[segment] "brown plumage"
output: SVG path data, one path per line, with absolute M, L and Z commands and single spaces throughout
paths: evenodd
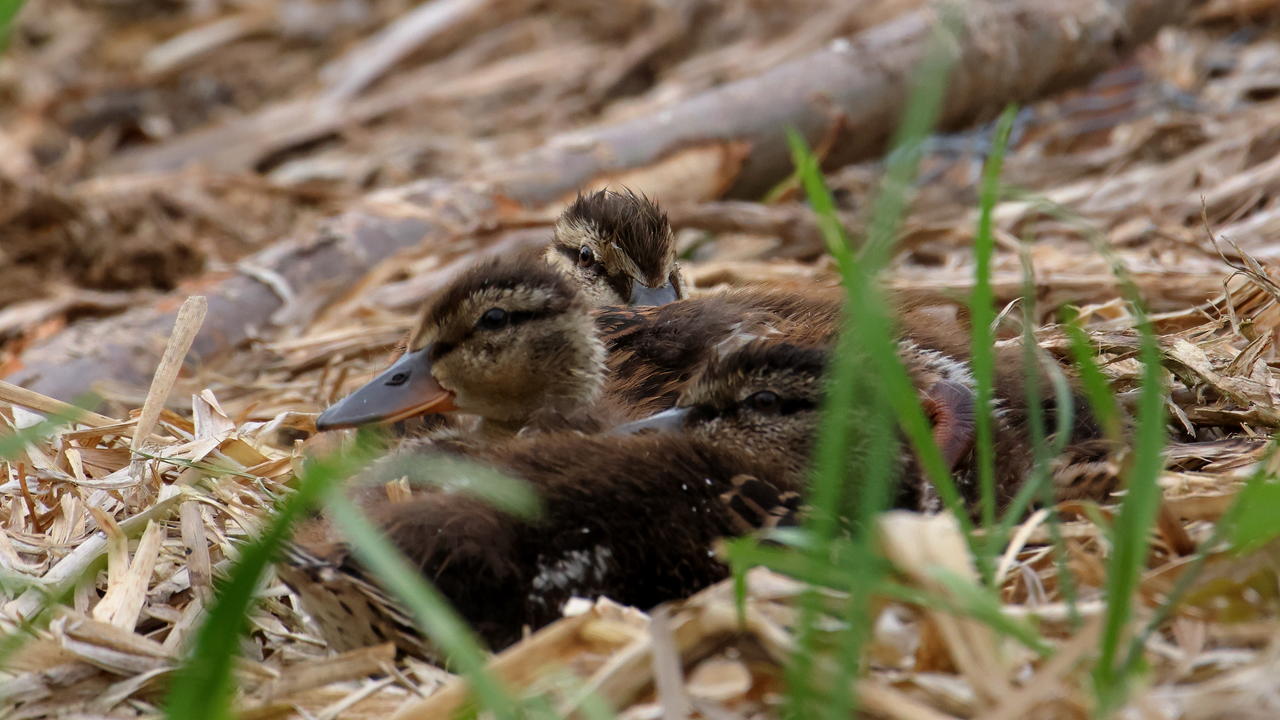
M 689 594 L 725 576 L 727 568 L 713 555 L 712 544 L 719 538 L 777 522 L 777 511 L 801 486 L 822 387 L 822 350 L 754 343 L 712 365 L 689 390 L 683 434 L 600 436 L 563 433 L 520 439 L 489 449 L 487 456 L 493 466 L 528 483 L 541 500 L 542 512 L 534 519 L 517 518 L 462 494 L 426 490 L 403 502 L 388 502 L 375 491 L 361 496 L 372 518 L 496 650 L 518 639 L 524 627 L 537 628 L 559 617 L 563 603 L 573 596 L 607 596 L 642 608 Z M 304 529 L 279 570 L 281 577 L 297 590 L 336 650 L 392 639 L 410 652 L 431 655 L 397 606 L 378 590 L 343 546 L 328 536 L 322 519 Z
M 316 421 L 320 430 L 405 418 L 425 413 L 462 412 L 481 417 L 478 439 L 490 440 L 508 437 L 527 427 L 543 429 L 579 422 L 589 426 L 588 414 L 597 406 L 604 374 L 604 346 L 596 334 L 591 308 L 572 281 L 532 257 L 485 260 L 462 273 L 427 306 L 403 356 L 379 376 L 324 412 Z
M 835 333 L 841 305 L 840 295 L 828 293 L 803 294 L 773 290 L 742 289 L 706 295 L 658 307 L 640 308 L 610 308 L 600 311 L 596 322 L 607 350 L 606 393 L 625 406 L 641 411 L 654 412 L 671 407 L 699 368 L 716 357 L 757 339 L 785 340 L 801 344 L 820 345 L 829 343 Z
M 580 196 L 564 210 L 556 224 L 554 237 L 545 254 L 546 262 L 577 282 L 590 303 L 596 306 L 621 305 L 660 305 L 685 297 L 686 287 L 676 259 L 674 235 L 666 216 L 653 201 L 628 189 L 618 192 L 603 190 Z
M 702 372 L 685 384 L 677 407 L 627 428 L 676 428 L 676 433 L 599 436 L 560 432 L 494 445 L 477 454 L 502 471 L 529 483 L 543 503 L 537 519 L 519 519 L 462 494 L 420 489 L 408 501 L 393 502 L 375 487 L 358 495 L 373 518 L 495 649 L 515 641 L 523 631 L 555 620 L 568 597 L 605 595 L 640 608 L 688 594 L 723 577 L 726 569 L 709 551 L 716 538 L 797 522 L 824 383 L 825 352 L 820 349 L 762 340 L 745 340 L 742 346 L 710 358 Z M 393 640 L 410 652 L 432 656 L 404 614 L 353 561 L 345 547 L 325 534 L 322 519 L 303 534 L 280 573 L 298 591 L 336 649 L 346 649 L 365 642 Z M 910 339 L 899 342 L 899 353 L 934 423 L 934 435 L 968 503 L 977 502 L 973 439 L 974 389 L 969 364 L 956 356 Z M 1000 499 L 1007 502 L 1025 478 L 1031 461 L 1018 378 L 1006 361 L 998 372 L 995 434 Z M 928 511 L 938 509 L 937 493 L 923 480 L 915 454 L 901 440 L 894 505 Z M 1083 465 L 1069 463 L 1054 474 L 1065 479 Z M 859 451 L 854 447 L 849 480 L 856 483 Z
M 695 371 L 710 358 L 756 338 L 827 336 L 839 305 L 828 297 L 809 298 L 792 293 L 732 291 L 653 307 L 592 309 L 578 286 L 558 272 L 526 256 L 486 260 L 462 273 L 427 305 L 417 329 L 411 334 L 406 354 L 376 378 L 324 412 L 316 421 L 321 430 L 406 418 L 425 413 L 464 412 L 481 417 L 478 440 L 490 441 L 525 432 L 572 429 L 596 432 L 616 422 L 636 418 L 671 406 Z
M 1038 394 L 1029 399 L 1024 353 L 1021 339 L 998 344 L 995 350 L 996 365 L 993 379 L 995 474 L 998 507 L 1003 510 L 1029 476 L 1034 460 L 1030 434 L 1031 414 L 1037 406 L 1042 413 L 1048 446 L 1057 443 L 1058 399 L 1048 371 L 1038 363 L 1034 369 Z M 1059 457 L 1051 458 L 1050 475 L 1055 500 L 1083 499 L 1105 500 L 1116 487 L 1120 444 L 1103 438 L 1101 429 L 1069 368 L 1060 368 L 1069 386 L 1073 420 L 1066 438 L 1060 439 L 1065 446 Z M 903 316 L 904 352 L 933 357 L 932 362 L 964 362 L 964 383 L 976 394 L 968 362 L 970 354 L 969 330 L 966 326 L 941 324 L 928 315 L 922 318 Z M 976 511 L 979 494 L 975 449 L 971 447 L 953 465 L 953 476 L 967 503 Z M 920 482 L 919 509 L 931 511 L 941 509 L 941 501 L 932 485 Z

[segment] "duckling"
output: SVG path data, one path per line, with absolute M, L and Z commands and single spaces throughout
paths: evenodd
M 825 350 L 756 341 L 713 363 L 690 388 L 684 400 L 686 433 L 609 436 L 557 433 L 514 440 L 490 450 L 488 458 L 494 467 L 529 484 L 541 500 L 542 512 L 532 520 L 512 516 L 468 495 L 440 492 L 421 492 L 402 502 L 366 502 L 369 516 L 454 605 L 495 651 L 518 640 L 526 627 L 535 629 L 560 617 L 563 605 L 570 597 L 606 595 L 621 602 L 645 608 L 689 594 L 726 576 L 728 570 L 711 549 L 716 540 L 769 522 L 773 512 L 745 500 L 759 496 L 782 497 L 801 488 L 822 389 Z M 413 654 L 430 654 L 402 612 L 368 579 L 343 545 L 332 541 L 321 528 L 306 528 L 280 568 L 280 576 L 296 590 L 332 645 L 343 650 L 357 643 L 394 641 Z
M 543 256 L 547 262 L 575 281 L 593 306 L 648 306 L 661 305 L 686 297 L 686 285 L 676 260 L 674 235 L 666 215 L 653 201 L 628 189 L 618 192 L 603 190 L 579 196 L 564 211 L 556 223 L 553 239 Z
M 953 472 L 963 491 L 973 482 L 971 469 L 976 428 L 976 391 L 968 364 L 957 357 L 904 340 L 899 342 L 898 352 L 933 427 L 933 440 L 940 450 L 946 467 Z M 713 438 L 719 447 L 749 458 L 761 444 L 783 444 L 801 451 L 787 457 L 796 463 L 783 469 L 781 487 L 785 490 L 802 487 L 811 441 L 801 433 L 781 434 L 780 428 L 796 428 L 795 423 L 754 426 L 733 414 L 707 419 L 708 405 L 690 402 L 690 398 L 716 398 L 717 389 L 729 386 L 723 382 L 707 385 L 707 374 L 689 385 L 684 398 L 676 407 L 614 429 L 616 433 L 638 432 L 650 429 Z M 941 510 L 934 487 L 925 479 L 917 457 L 902 439 L 895 475 L 900 481 L 894 501 L 895 507 L 922 510 Z M 998 413 L 994 429 L 997 444 L 1009 459 L 999 480 L 1009 486 L 1024 468 L 1021 460 L 1030 458 L 1018 435 Z M 816 429 L 816 418 L 809 412 L 817 408 L 787 403 L 778 405 L 777 411 L 785 416 L 805 409 L 804 428 L 811 435 Z M 740 372 L 737 366 L 746 353 L 738 353 L 711 365 L 715 370 L 714 380 Z M 783 402 L 769 393 L 751 399 L 757 405 Z M 730 398 L 720 397 L 717 404 L 727 406 Z M 851 448 L 851 455 L 858 456 L 858 448 Z

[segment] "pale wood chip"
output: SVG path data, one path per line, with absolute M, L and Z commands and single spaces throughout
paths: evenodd
M 395 645 L 390 643 L 358 649 L 298 666 L 289 667 L 280 679 L 268 684 L 264 689 L 262 695 L 264 702 L 271 703 L 294 694 L 341 681 L 360 680 L 383 670 L 384 666 L 393 662 L 395 658 Z
M 41 581 L 44 590 L 29 590 L 7 606 L 6 610 L 18 617 L 29 617 L 44 605 L 44 591 L 56 595 L 64 591 L 79 579 L 88 568 L 107 550 L 108 542 L 105 534 L 93 534 L 46 572 Z M 149 521 L 163 519 L 177 506 L 184 495 L 180 489 L 166 487 L 153 505 L 119 523 L 120 530 L 126 535 L 141 532 Z
M 669 609 L 660 607 L 651 613 L 649 630 L 652 646 L 652 670 L 659 702 L 665 718 L 680 720 L 689 716 L 689 700 L 685 693 L 681 659 L 676 650 L 670 624 Z
M 123 583 L 128 567 L 128 539 L 114 519 L 100 508 L 93 506 L 88 506 L 88 511 L 94 518 L 106 538 L 107 570 L 107 594 L 109 595 Z M 105 618 L 94 615 L 96 619 L 105 620 Z
M 126 630 L 132 630 L 141 612 L 164 535 L 163 525 L 149 521 L 126 572 L 118 582 L 110 583 L 108 591 L 94 610 L 93 617 Z M 109 573 L 114 574 L 114 569 L 109 564 Z
M 877 524 L 881 545 L 891 562 L 921 587 L 947 595 L 948 589 L 933 574 L 936 569 L 943 569 L 959 580 L 977 583 L 977 573 L 967 552 L 967 544 L 961 534 L 955 518 L 948 514 L 924 516 L 903 512 L 890 512 L 880 518 Z M 976 690 L 981 690 L 987 703 L 1004 696 L 1010 689 L 1008 682 L 1009 661 L 1004 645 L 990 627 L 973 619 L 959 618 L 951 614 L 930 609 L 925 612 L 934 621 L 941 632 L 954 663 Z
M 198 597 L 189 602 L 183 610 L 180 618 L 172 626 L 163 644 L 164 651 L 177 654 L 186 648 L 186 642 L 192 629 L 198 626 L 199 622 L 204 619 L 204 613 L 205 603 Z
M 236 425 L 225 413 L 211 390 L 207 388 L 192 397 L 192 409 L 194 421 L 194 430 L 196 439 L 215 439 L 220 442 L 228 438 L 236 429 Z
M 184 546 L 190 584 L 198 597 L 207 600 L 212 590 L 212 574 L 208 540 L 205 530 L 205 520 L 198 503 L 193 500 L 189 500 L 182 503 L 180 507 L 181 535 Z

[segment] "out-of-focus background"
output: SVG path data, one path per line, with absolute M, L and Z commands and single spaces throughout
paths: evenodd
M 835 172 L 831 179 L 855 235 L 896 119 L 913 56 L 895 54 L 895 34 L 909 34 L 921 3 L 899 0 L 860 3 L 719 1 L 447 0 L 422 4 L 375 0 L 53 2 L 25 7 L 12 27 L 0 79 L 0 375 L 67 400 L 87 388 L 87 374 L 110 381 L 98 389 L 136 405 L 156 358 L 127 367 L 143 348 L 99 349 L 127 334 L 164 336 L 170 323 L 142 317 L 174 288 L 226 295 L 225 278 L 247 274 L 273 312 L 215 307 L 195 354 L 231 373 L 261 370 L 263 357 L 225 364 L 235 350 L 312 333 L 316 322 L 398 326 L 440 280 L 429 272 L 475 248 L 511 246 L 474 232 L 526 233 L 510 243 L 537 243 L 558 201 L 578 187 L 626 183 L 657 196 L 671 212 L 696 280 L 706 283 L 823 273 L 822 246 L 778 164 L 779 152 L 760 162 L 762 137 L 779 146 L 787 123 L 798 124 Z M 1114 282 L 1086 236 L 1097 231 L 1123 255 L 1156 310 L 1198 303 L 1220 289 L 1222 265 L 1200 219 L 1202 197 L 1214 228 L 1264 258 L 1276 213 L 1269 160 L 1279 128 L 1270 109 L 1280 82 L 1280 50 L 1267 2 L 1196 2 L 1179 20 L 1130 52 L 1125 35 L 1155 35 L 1162 10 L 1110 39 L 1088 34 L 1050 48 L 1062 58 L 1029 53 L 1016 25 L 974 21 L 1008 4 L 969 3 L 970 43 L 992 60 L 970 65 L 953 93 L 967 101 L 947 119 L 957 132 L 935 138 L 890 282 L 932 297 L 952 296 L 966 288 L 975 184 L 990 130 L 983 124 L 1016 95 L 1024 96 L 1007 181 L 1088 220 L 1088 232 L 1033 202 L 1005 207 L 999 217 L 1005 251 L 1019 238 L 1031 238 L 1049 304 L 1102 301 L 1114 295 Z M 435 233 L 411 226 L 389 244 L 357 239 L 368 255 L 309 274 L 255 253 L 332 234 L 353 234 L 357 221 L 325 225 L 321 220 L 348 209 L 376 217 L 425 215 L 457 201 L 450 193 L 387 196 L 379 207 L 366 194 L 412 182 L 479 179 L 498 182 L 496 197 L 517 198 L 520 212 L 480 210 Z M 743 107 L 703 101 L 710 90 L 796 62 L 796 85 L 830 70 L 812 57 L 849 50 L 865 67 L 849 68 L 856 96 L 805 98 L 807 116 L 787 117 L 797 103 L 765 88 Z M 1118 28 L 1129 18 L 1096 5 L 1068 11 L 1030 2 L 1031 17 L 1051 28 L 1103 18 Z M 602 135 L 573 136 L 590 126 L 604 128 L 605 146 L 586 171 L 572 157 L 538 165 L 537 155 L 595 143 Z M 141 320 L 97 325 L 102 331 L 56 338 L 69 325 L 128 312 Z M 1017 292 L 1015 255 L 1002 252 L 996 284 L 1006 300 Z M 681 149 L 720 132 L 712 160 Z M 87 352 L 101 357 L 61 378 L 49 374 Z M 711 204 L 726 192 L 770 206 L 728 207 Z M 307 401 L 320 403 L 336 389 L 315 387 Z M 1034 103 L 1050 87 L 1079 87 Z
M 671 215 L 685 269 L 697 286 L 838 282 L 814 217 L 791 173 L 784 131 L 797 128 L 823 160 L 841 217 L 856 242 L 862 235 L 912 79 L 939 14 L 915 0 L 617 0 L 48 0 L 27 3 L 10 26 L 0 65 L 0 378 L 67 402 L 92 389 L 104 400 L 90 426 L 31 446 L 7 467 L 0 511 L 0 564 L 35 587 L 66 590 L 59 616 L 0 676 L 0 694 L 11 717 L 135 716 L 153 713 L 220 573 L 290 482 L 313 413 L 387 363 L 422 303 L 450 274 L 477 256 L 545 243 L 555 214 L 578 189 L 627 185 L 657 198 Z M 1021 250 L 1031 262 L 1040 319 L 1051 325 L 1064 304 L 1078 305 L 1116 392 L 1131 400 L 1140 375 L 1132 317 L 1102 246 L 1124 265 L 1150 309 L 1172 383 L 1168 402 L 1174 446 L 1162 481 L 1168 515 L 1137 596 L 1151 607 L 1228 508 L 1260 453 L 1260 443 L 1217 443 L 1225 434 L 1266 436 L 1278 427 L 1273 262 L 1280 258 L 1280 9 L 1275 0 L 969 1 L 950 15 L 959 57 L 883 282 L 913 302 L 962 302 L 971 288 L 980 173 L 998 113 L 1020 102 L 995 219 L 994 288 L 1002 306 L 1023 294 Z M 1150 672 L 1131 709 L 1145 717 L 1274 717 L 1275 572 L 1269 555 L 1239 563 L 1225 552 L 1211 556 L 1205 593 L 1151 642 Z M 993 666 L 965 662 L 968 650 L 996 637 L 947 635 L 947 616 L 900 603 L 884 613 L 870 642 L 864 702 L 877 717 L 1084 717 L 1089 681 L 1070 663 L 1037 665 L 1016 652 Z M 236 682 L 245 716 L 383 717 L 448 679 L 442 669 L 394 658 L 387 648 L 332 657 L 284 587 L 272 581 L 254 607 Z M 776 713 L 796 583 L 771 575 L 758 580 L 753 631 L 686 661 L 688 690 L 704 717 L 760 717 Z M 615 661 L 649 626 L 639 613 L 608 608 L 574 626 L 563 647 L 520 650 L 511 672 L 563 665 L 634 718 L 662 717 L 645 672 Z M 1046 532 L 1032 521 L 1009 552 L 999 591 L 1010 618 L 1043 612 L 1044 632 L 1069 659 L 1085 653 L 1094 638 L 1065 626 Z M 190 294 L 207 296 L 210 308 L 185 364 L 153 429 L 164 457 L 133 463 L 129 444 L 178 307 Z M 1096 524 L 1065 525 L 1087 617 L 1098 618 L 1109 540 Z M 681 609 L 682 654 L 730 617 L 731 594 L 722 586 Z M 75 550 L 101 538 L 110 535 L 110 569 L 73 583 L 97 556 Z M 1 604 L 5 624 L 27 616 L 43 602 L 35 589 Z M 7 395 L 3 421 L 30 425 L 24 404 Z M 1065 357 L 1067 340 L 1048 327 L 1041 344 Z M 204 478 L 191 463 L 216 461 L 234 472 Z M 897 546 L 952 547 L 903 534 Z

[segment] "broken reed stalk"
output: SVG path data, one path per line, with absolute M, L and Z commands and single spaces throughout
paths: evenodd
M 180 371 L 184 360 L 207 314 L 208 302 L 204 296 L 190 296 L 179 308 L 173 329 L 155 372 L 132 438 L 130 449 L 135 452 L 141 449 L 157 422 Z

